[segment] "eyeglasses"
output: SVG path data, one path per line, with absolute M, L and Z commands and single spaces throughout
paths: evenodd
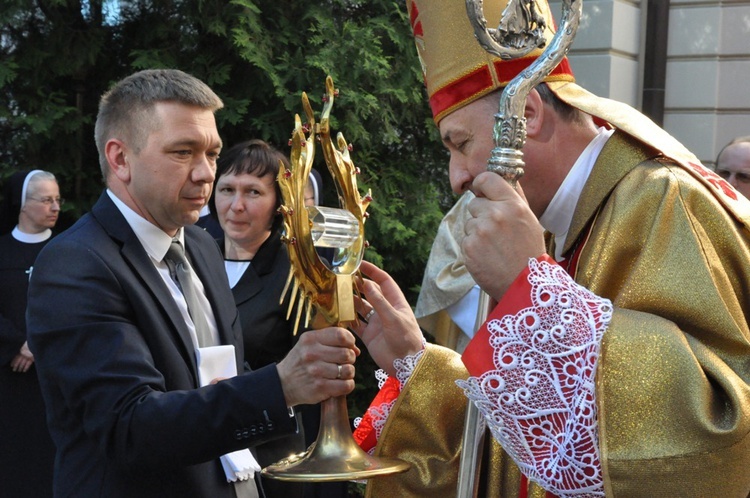
M 50 206 L 56 203 L 61 207 L 65 204 L 65 199 L 58 197 L 46 197 L 40 198 L 28 197 L 27 199 L 33 200 L 44 204 Z

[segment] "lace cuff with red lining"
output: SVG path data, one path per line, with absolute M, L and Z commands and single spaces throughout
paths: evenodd
M 372 454 L 389 415 L 402 389 L 410 377 L 423 353 L 424 349 L 417 353 L 394 361 L 394 367 L 396 371 L 396 377 L 389 377 L 382 368 L 374 372 L 378 381 L 379 391 L 362 417 L 355 418 L 354 423 L 355 429 L 353 436 L 358 445 L 365 451 Z
M 612 317 L 611 301 L 595 295 L 577 283 L 548 256 L 529 260 L 529 265 L 518 277 L 464 352 L 462 358 L 471 375 L 468 381 L 456 381 L 482 413 L 493 435 L 527 477 L 558 496 L 604 497 L 602 472 L 599 451 L 594 382 L 602 336 Z

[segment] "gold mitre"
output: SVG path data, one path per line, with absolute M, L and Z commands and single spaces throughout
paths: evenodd
M 447 115 L 496 90 L 500 90 L 538 58 L 544 52 L 544 47 L 536 49 L 523 58 L 505 60 L 486 52 L 478 42 L 467 13 L 465 0 L 406 0 L 408 12 L 422 68 L 430 104 L 436 125 Z M 566 58 L 543 80 L 560 100 L 594 117 L 596 124 L 621 130 L 655 149 L 683 166 L 716 193 L 734 190 L 713 173 L 705 169 L 697 158 L 677 140 L 647 117 L 627 104 L 594 95 L 576 84 L 569 62 Z M 489 28 L 498 26 L 509 0 L 483 0 L 483 11 Z M 750 205 L 743 203 L 738 206 L 736 192 L 729 195 L 718 195 L 719 200 L 734 213 L 746 226 L 750 227 Z M 555 24 L 547 0 L 535 0 L 533 8 L 535 14 L 544 18 L 546 25 L 544 36 L 548 44 L 554 35 Z M 528 16 L 527 5 L 513 1 L 514 13 Z M 521 27 L 507 24 L 503 27 L 514 30 Z
M 465 0 L 407 0 L 407 7 L 434 119 L 437 124 L 444 116 L 493 91 L 503 87 L 530 65 L 543 52 L 543 48 L 537 48 L 524 57 L 508 60 L 504 60 L 488 53 L 478 43 L 468 17 Z M 508 4 L 507 0 L 484 0 L 484 12 L 488 27 L 495 27 L 499 25 L 502 12 Z M 544 19 L 546 24 L 544 36 L 548 43 L 554 35 L 554 21 L 547 1 L 536 2 L 536 14 Z M 566 57 L 543 81 L 575 82 L 574 76 Z
M 485 51 L 478 42 L 468 16 L 465 0 L 407 0 L 407 7 L 434 119 L 436 124 L 447 115 L 496 90 L 500 90 L 538 58 L 543 53 L 544 47 L 533 50 L 529 55 L 516 59 L 504 60 Z M 597 123 L 623 130 L 681 163 L 699 163 L 698 159 L 679 142 L 641 113 L 626 104 L 597 96 L 577 85 L 568 59 L 564 58 L 558 66 L 543 80 L 561 100 L 595 117 Z M 483 9 L 488 27 L 498 26 L 509 0 L 484 0 Z M 546 0 L 536 0 L 533 7 L 537 15 L 544 18 L 546 25 L 544 35 L 548 44 L 554 35 L 555 22 Z M 518 3 L 518 10 L 526 8 Z

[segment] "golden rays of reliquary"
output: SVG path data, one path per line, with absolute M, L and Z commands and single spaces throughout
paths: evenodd
M 372 199 L 370 191 L 361 198 L 357 185 L 358 170 L 351 160 L 349 147 L 342 134 L 338 133 L 336 147 L 331 138 L 330 115 L 337 93 L 330 75 L 326 80 L 326 90 L 320 122 L 315 122 L 315 117 L 306 93 L 301 94 L 306 123 L 302 122 L 299 115 L 295 115 L 295 126 L 291 140 L 290 169 L 281 166 L 278 177 L 283 203 L 279 208 L 283 216 L 284 235 L 282 239 L 287 245 L 290 261 L 290 270 L 281 301 L 292 286 L 288 304 L 287 319 L 296 308 L 294 331 L 295 335 L 304 316 L 303 326 L 307 327 L 315 313 L 319 313 L 327 324 L 340 324 L 356 320 L 353 292 L 353 277 L 358 271 L 366 244 L 364 237 L 364 224 L 367 217 L 366 210 Z M 311 221 L 304 203 L 304 191 L 313 166 L 317 141 L 320 143 L 326 164 L 333 178 L 339 198 L 340 208 L 348 211 L 358 220 L 359 232 L 355 240 L 349 247 L 337 249 L 335 264 L 328 265 L 321 260 L 314 245 Z

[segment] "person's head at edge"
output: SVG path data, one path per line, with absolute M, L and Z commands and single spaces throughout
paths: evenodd
M 717 156 L 716 165 L 716 173 L 726 180 L 742 194 L 747 198 L 750 198 L 750 135 L 735 138 L 723 147 Z
M 33 170 L 25 177 L 22 189 L 20 210 L 18 218 L 18 229 L 22 232 L 29 234 L 37 234 L 54 227 L 58 219 L 62 203 L 58 183 L 53 173 L 40 170 Z
M 245 259 L 252 258 L 262 244 L 271 234 L 280 227 L 282 219 L 278 209 L 281 204 L 282 199 L 277 177 L 281 164 L 289 168 L 288 159 L 279 151 L 264 141 L 256 139 L 243 142 L 235 145 L 223 153 L 217 164 L 215 189 L 209 202 L 211 214 L 217 218 L 225 234 L 225 256 L 234 259 Z
M 8 233 L 15 229 L 27 234 L 37 234 L 53 228 L 58 220 L 62 203 L 56 178 L 51 172 L 36 169 L 15 172 L 7 180 L 3 189 L 3 200 L 0 206 L 0 234 Z
M 196 78 L 179 70 L 159 69 L 140 71 L 123 79 L 101 97 L 95 129 L 95 136 L 103 178 L 108 188 L 131 209 L 170 235 L 174 235 L 181 227 L 196 222 L 211 193 L 218 158 L 222 143 L 217 130 L 214 113 L 223 107 L 221 99 L 205 84 Z

